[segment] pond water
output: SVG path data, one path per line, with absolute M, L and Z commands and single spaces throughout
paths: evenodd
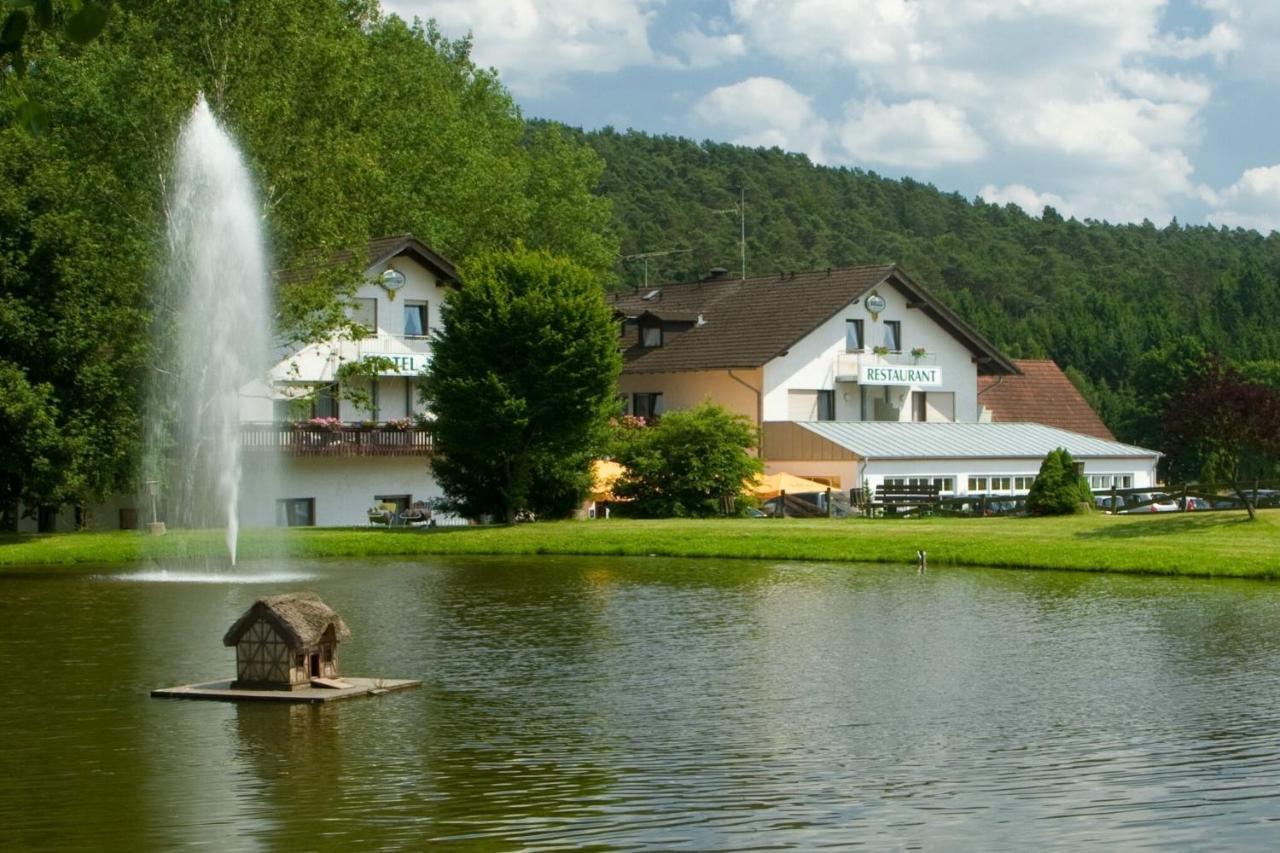
M 918 576 L 913 568 L 650 559 L 434 558 L 428 561 L 331 561 L 299 566 L 247 564 L 221 579 L 190 568 L 69 569 L 0 575 L 0 666 L 8 694 L 0 705 L 0 849 L 390 849 L 439 842 L 454 850 L 579 846 L 666 849 L 815 848 L 825 846 L 1025 849 L 1032 845 L 1270 847 L 1280 832 L 1280 586 L 1262 583 L 945 569 Z M 256 596 L 312 588 L 343 614 L 355 635 L 341 653 L 344 673 L 423 679 L 422 688 L 319 707 L 152 700 L 151 688 L 231 676 L 234 655 L 219 644 L 223 632 Z

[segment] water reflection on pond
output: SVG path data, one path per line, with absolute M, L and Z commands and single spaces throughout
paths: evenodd
M 139 849 L 203 843 L 229 849 L 418 846 L 430 840 L 483 849 L 569 845 L 707 849 L 834 845 L 1023 848 L 1029 845 L 1269 845 L 1279 828 L 1280 586 L 1258 583 L 941 569 L 920 577 L 910 568 L 668 560 L 448 558 L 412 563 L 389 561 L 243 566 L 221 583 L 187 569 L 72 569 L 0 576 L 0 659 L 11 693 L 0 707 L 0 849 Z M 421 678 L 422 689 L 318 708 L 151 700 L 149 688 L 230 675 L 233 655 L 219 645 L 222 634 L 254 597 L 300 587 L 312 588 L 343 614 L 355 635 L 342 654 L 347 674 Z

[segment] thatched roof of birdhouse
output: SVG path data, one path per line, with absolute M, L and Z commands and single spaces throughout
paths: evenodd
M 299 592 L 268 597 L 256 601 L 229 629 L 223 639 L 224 646 L 235 646 L 251 625 L 261 617 L 272 623 L 291 646 L 296 647 L 315 646 L 331 626 L 336 640 L 350 639 L 351 632 L 337 613 L 312 592 Z

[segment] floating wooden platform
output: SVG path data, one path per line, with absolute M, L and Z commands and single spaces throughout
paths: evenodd
M 292 691 L 270 690 L 232 689 L 230 680 L 226 680 L 156 689 L 150 692 L 152 697 L 223 701 L 261 701 L 321 703 L 367 695 L 372 695 L 419 686 L 422 682 L 415 680 L 344 677 L 340 680 L 350 686 L 340 688 L 318 687 L 314 686 Z

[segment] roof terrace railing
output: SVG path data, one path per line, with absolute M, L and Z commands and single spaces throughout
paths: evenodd
M 433 452 L 431 436 L 426 428 L 418 426 L 402 427 L 394 422 L 369 425 L 349 423 L 316 426 L 307 424 L 246 422 L 241 424 L 242 448 L 247 452 L 275 451 L 297 456 L 334 457 L 375 456 L 415 456 L 428 455 Z

